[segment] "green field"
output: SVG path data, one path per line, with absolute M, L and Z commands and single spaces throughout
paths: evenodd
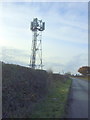
M 90 76 L 80 76 L 76 77 L 78 78 L 86 80 L 89 80 L 90 82 Z
M 36 105 L 34 110 L 33 111 L 32 116 L 31 114 L 31 118 L 63 118 L 65 115 L 65 109 L 67 102 L 69 90 L 71 83 L 71 79 L 69 78 L 65 81 L 67 82 L 62 82 L 61 80 L 57 80 L 53 81 L 49 91 L 48 95 L 43 101 Z

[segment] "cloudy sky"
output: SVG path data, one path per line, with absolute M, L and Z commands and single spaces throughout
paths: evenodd
M 0 2 L 0 50 L 1 48 L 0 55 L 0 60 L 4 61 L 4 62 L 17 64 L 27 66 L 29 65 L 29 61 L 31 53 L 32 37 L 32 32 L 30 29 L 30 23 L 33 19 L 34 18 L 42 19 L 45 23 L 45 31 L 42 32 L 42 37 L 43 55 L 43 59 L 44 69 L 51 69 L 55 72 L 59 72 L 62 73 L 66 72 L 77 73 L 78 68 L 85 65 L 88 65 L 88 2 Z

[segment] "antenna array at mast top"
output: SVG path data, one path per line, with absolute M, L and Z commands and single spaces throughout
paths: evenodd
M 42 20 L 37 20 L 39 19 L 35 18 L 34 18 L 32 23 L 31 21 L 31 30 L 34 31 L 38 30 L 41 31 L 45 30 L 45 22 L 42 22 Z

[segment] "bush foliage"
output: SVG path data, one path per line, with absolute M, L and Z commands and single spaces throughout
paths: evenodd
M 8 64 L 2 63 L 2 117 L 5 118 L 24 118 L 31 117 L 32 111 L 34 111 L 34 109 L 36 105 L 41 100 L 46 97 L 48 92 L 52 93 L 54 89 L 54 88 L 57 84 L 60 85 L 64 84 L 67 81 L 68 77 L 69 76 L 66 76 L 58 74 L 54 74 L 51 72 L 49 72 L 49 73 L 43 70 L 35 70 L 30 68 L 24 67 L 17 65 Z M 60 84 L 57 83 L 59 82 Z
M 84 66 L 78 69 L 79 74 L 80 73 L 83 75 L 90 75 L 90 67 L 88 66 Z
M 30 113 L 32 109 L 32 104 L 33 104 L 39 100 L 39 99 L 44 97 L 46 95 L 47 91 L 47 79 L 48 75 L 46 71 L 42 70 L 35 70 L 28 68 L 17 65 L 7 64 L 5 64 L 3 62 L 2 67 L 2 110 L 3 116 L 4 118 L 13 117 L 21 117 L 19 116 L 25 117 L 25 111 L 29 112 Z M 19 114 L 15 114 L 17 113 L 18 110 L 19 112 Z M 22 111 L 22 110 L 24 110 L 24 115 Z

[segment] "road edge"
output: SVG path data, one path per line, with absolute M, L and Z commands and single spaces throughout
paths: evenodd
M 65 107 L 65 113 L 64 118 L 68 118 L 68 111 L 71 101 L 71 96 L 70 98 L 71 94 L 72 84 L 73 79 L 71 77 L 72 81 L 71 79 L 71 84 L 69 90 L 67 100 Z

